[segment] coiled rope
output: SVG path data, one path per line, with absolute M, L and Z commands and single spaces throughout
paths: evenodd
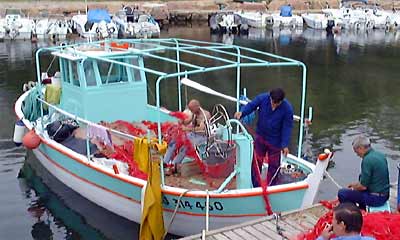
M 31 89 L 29 93 L 24 100 L 22 104 L 22 111 L 24 115 L 25 119 L 26 119 L 32 122 L 37 120 L 41 115 L 40 106 L 38 99 L 41 95 L 41 87 L 37 85 Z

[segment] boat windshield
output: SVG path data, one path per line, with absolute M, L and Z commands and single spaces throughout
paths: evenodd
M 8 15 L 19 15 L 23 16 L 24 15 L 21 10 L 22 9 L 6 9 L 6 10 L 5 14 Z

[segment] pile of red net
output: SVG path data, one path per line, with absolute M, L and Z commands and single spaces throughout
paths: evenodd
M 363 225 L 361 233 L 364 236 L 369 236 L 374 237 L 378 240 L 385 240 L 400 239 L 400 214 L 396 213 L 381 212 L 377 212 L 373 213 L 363 212 Z M 330 210 L 318 220 L 314 228 L 305 233 L 298 235 L 296 239 L 299 240 L 314 240 L 320 236 L 326 224 L 332 224 L 333 214 L 333 207 L 337 205 L 338 201 L 323 201 L 322 204 Z
M 161 129 L 163 140 L 169 143 L 175 140 L 176 148 L 176 154 L 182 147 L 186 147 L 186 156 L 194 159 L 203 173 L 205 169 L 204 163 L 200 160 L 191 142 L 188 138 L 185 131 L 182 129 L 182 125 L 180 124 L 169 122 L 161 123 Z M 133 160 L 134 146 L 132 141 L 126 141 L 121 145 L 113 144 L 113 151 L 104 153 L 107 157 L 119 160 L 128 164 L 129 168 L 128 170 L 130 175 L 143 179 L 147 179 L 147 175 L 139 170 L 137 163 Z M 109 124 L 105 123 L 108 126 L 115 128 L 120 131 L 139 137 L 144 137 L 147 135 L 147 131 L 140 127 L 136 126 L 132 123 L 123 120 L 119 120 Z M 158 134 L 158 127 L 157 123 L 148 121 L 142 121 L 142 123 L 150 132 L 153 136 Z M 185 117 L 184 113 L 178 112 L 172 112 L 170 115 L 183 120 Z

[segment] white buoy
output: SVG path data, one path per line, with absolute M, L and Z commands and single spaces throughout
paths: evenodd
M 60 72 L 56 72 L 52 78 L 51 77 L 52 81 L 51 83 L 56 86 L 61 86 L 61 74 Z
M 18 120 L 15 124 L 13 139 L 13 142 L 17 145 L 15 146 L 20 146 L 22 143 L 22 139 L 25 133 L 25 126 L 22 120 Z

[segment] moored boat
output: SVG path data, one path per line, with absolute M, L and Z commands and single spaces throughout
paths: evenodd
M 96 39 L 112 38 L 117 37 L 118 31 L 116 24 L 112 20 L 107 10 L 105 9 L 91 9 L 85 14 L 80 14 L 75 15 L 71 18 L 72 26 L 72 30 L 80 36 L 85 38 Z
M 314 164 L 301 158 L 305 119 L 306 89 L 301 90 L 300 115 L 292 118 L 298 121 L 299 132 L 296 156 L 290 154 L 282 159 L 281 170 L 276 174 L 284 176 L 277 186 L 253 187 L 251 177 L 251 164 L 253 160 L 253 139 L 241 122 L 231 119 L 222 104 L 216 104 L 210 119 L 205 121 L 207 141 L 198 146 L 184 145 L 193 151 L 187 151 L 183 168 L 190 170 L 197 169 L 196 173 L 176 175 L 164 175 L 164 164 L 157 165 L 163 157 L 162 150 L 165 142 L 178 141 L 180 135 L 175 112 L 161 108 L 161 99 L 166 90 L 159 84 L 164 83 L 177 84 L 178 93 L 176 110 L 182 111 L 182 86 L 190 87 L 199 93 L 208 94 L 217 99 L 221 98 L 235 102 L 237 111 L 241 104 L 248 104 L 239 97 L 241 78 L 240 69 L 246 68 L 297 67 L 303 71 L 299 79 L 302 86 L 306 87 L 306 66 L 299 61 L 239 46 L 178 39 L 133 39 L 129 40 L 109 40 L 40 49 L 36 54 L 37 74 L 39 81 L 36 87 L 20 96 L 15 105 L 16 114 L 40 139 L 39 145 L 32 151 L 46 169 L 67 186 L 98 205 L 130 220 L 140 222 L 146 194 L 144 190 L 151 178 L 141 170 L 139 158 L 131 159 L 142 151 L 137 142 L 150 141 L 153 137 L 157 139 L 151 149 L 140 159 L 154 162 L 159 175 L 151 180 L 161 182 L 162 206 L 164 224 L 169 232 L 179 235 L 196 234 L 207 227 L 204 219 L 208 218 L 210 228 L 218 228 L 268 215 L 266 208 L 269 204 L 275 213 L 310 206 L 313 202 L 324 172 L 333 153 L 327 153 Z M 237 76 L 229 82 L 236 86 L 237 96 L 232 97 L 190 80 L 200 74 L 211 72 L 219 73 L 229 69 Z M 47 77 L 41 81 L 43 60 L 50 52 L 58 61 L 59 73 L 49 80 L 52 84 L 43 86 L 43 82 L 49 82 Z M 147 96 L 148 78 L 151 74 L 156 76 L 156 106 L 149 105 Z M 105 133 L 112 142 L 111 147 L 104 141 L 100 142 L 93 140 L 92 129 Z M 164 64 L 171 64 L 177 68 L 159 70 L 160 63 L 153 60 L 157 60 Z M 188 55 L 201 57 L 200 61 L 180 57 Z M 298 176 L 288 180 L 285 176 Z M 211 58 L 214 64 L 207 65 Z M 135 151 L 132 155 L 132 145 Z M 187 67 L 183 72 L 182 66 Z M 160 52 L 167 53 L 161 56 Z
M 285 5 L 281 7 L 280 13 L 274 13 L 266 17 L 266 26 L 270 28 L 285 28 L 290 27 L 294 28 L 299 27 L 303 27 L 303 18 L 300 16 L 292 14 L 292 7 L 289 5 Z
M 209 20 L 209 24 L 211 32 L 214 33 L 247 33 L 248 31 L 248 27 L 249 27 L 246 21 L 241 16 L 236 13 L 229 11 L 220 11 L 210 16 Z
M 247 12 L 242 11 L 236 13 L 247 23 L 249 27 L 256 28 L 265 28 L 266 26 L 266 19 L 268 15 L 267 13 L 263 12 Z
M 305 22 L 308 28 L 309 27 L 315 29 L 326 29 L 328 26 L 328 18 L 325 14 L 311 13 L 306 13 L 301 15 Z M 333 19 L 332 20 L 333 22 Z
M 0 25 L 4 25 L 5 33 L 4 38 L 9 39 L 24 39 L 22 40 L 30 39 L 34 28 L 34 21 L 31 19 L 25 16 L 21 9 L 14 8 L 10 8 L 5 10 L 5 19 L 1 20 L 4 22 Z

